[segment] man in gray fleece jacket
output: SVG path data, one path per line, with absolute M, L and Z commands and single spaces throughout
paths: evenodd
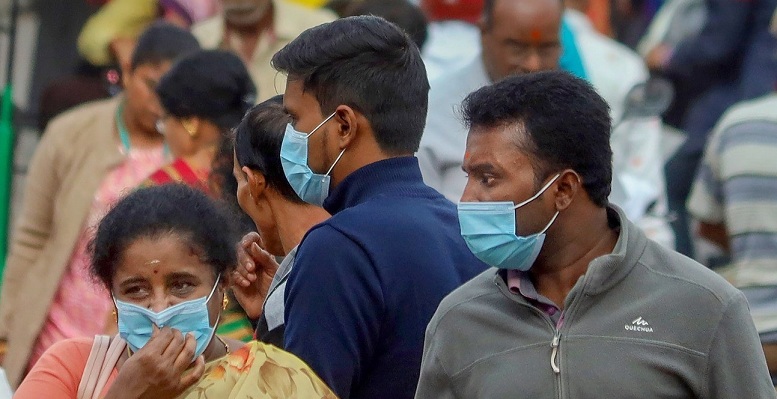
M 562 72 L 545 72 L 508 78 L 471 94 L 463 104 L 463 116 L 470 127 L 464 164 L 469 179 L 458 210 L 462 233 L 472 252 L 492 267 L 445 298 L 428 326 L 417 398 L 776 398 L 764 357 L 744 296 L 719 276 L 695 262 L 648 240 L 618 209 L 607 204 L 612 172 L 607 105 L 588 84 Z

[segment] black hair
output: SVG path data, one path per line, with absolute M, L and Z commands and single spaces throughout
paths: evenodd
M 172 116 L 177 118 L 200 117 L 213 123 L 224 132 L 235 127 L 240 121 L 245 113 L 256 102 L 256 89 L 246 68 L 241 60 L 231 52 L 220 50 L 202 50 L 189 55 L 179 60 L 161 79 L 156 89 L 163 107 Z
M 608 105 L 588 82 L 561 71 L 549 71 L 509 77 L 495 84 L 481 88 L 468 96 L 462 105 L 465 122 L 472 129 L 479 127 L 487 128 L 517 126 L 516 144 L 533 158 L 536 185 L 538 186 L 551 175 L 567 168 L 574 170 L 581 176 L 584 188 L 596 206 L 606 206 L 611 189 L 612 169 L 612 151 L 610 145 L 611 122 Z
M 178 59 L 194 52 L 200 49 L 200 45 L 196 39 L 190 32 L 168 23 L 162 22 L 156 22 L 144 31 L 138 39 L 132 55 L 130 67 L 133 71 L 138 67 L 142 65 L 158 65 L 168 61 L 174 62 Z
M 421 49 L 428 38 L 428 21 L 422 10 L 417 6 L 406 0 L 366 0 L 359 2 L 355 2 L 346 10 L 347 16 L 370 15 L 381 17 L 396 25 L 406 32 L 415 44 Z
M 232 172 L 233 166 L 233 155 L 232 130 L 241 120 L 246 111 L 253 105 L 256 99 L 256 89 L 246 68 L 241 60 L 231 52 L 220 50 L 205 50 L 198 51 L 179 60 L 161 79 L 156 89 L 163 107 L 172 116 L 178 118 L 199 117 L 209 121 L 220 129 L 221 137 L 218 150 L 212 164 L 212 172 L 209 177 L 210 188 L 224 201 L 239 222 L 238 226 L 241 232 L 247 232 L 254 225 L 237 204 L 236 194 L 237 182 Z
M 235 156 L 240 167 L 247 167 L 263 174 L 268 185 L 289 201 L 300 204 L 304 203 L 290 185 L 283 171 L 280 156 L 280 151 L 286 125 L 292 120 L 283 109 L 283 97 L 278 95 L 253 107 L 245 116 L 243 120 L 235 130 Z
M 230 131 L 228 135 L 222 142 L 215 156 L 211 166 L 211 172 L 208 177 L 208 184 L 211 191 L 227 208 L 232 214 L 236 222 L 236 227 L 241 235 L 245 234 L 252 231 L 256 231 L 256 227 L 252 219 L 240 208 L 237 196 L 238 183 L 233 173 L 234 159 L 234 132 Z
M 177 183 L 138 189 L 120 200 L 106 215 L 99 224 L 95 237 L 89 246 L 92 257 L 91 272 L 110 289 L 117 266 L 129 245 L 141 238 L 157 238 L 172 234 L 180 236 L 199 253 L 205 263 L 212 267 L 214 275 L 223 275 L 233 270 L 237 263 L 235 246 L 237 239 L 230 216 L 204 193 L 186 185 Z
M 382 18 L 371 16 L 356 16 L 341 19 L 312 28 L 305 31 L 273 56 L 272 64 L 277 70 L 287 73 L 290 80 L 301 81 L 305 90 L 313 93 L 324 113 L 329 114 L 342 104 L 347 105 L 364 115 L 371 125 L 377 143 L 384 152 L 391 155 L 403 155 L 417 151 L 424 128 L 428 104 L 429 83 L 419 49 L 398 27 Z

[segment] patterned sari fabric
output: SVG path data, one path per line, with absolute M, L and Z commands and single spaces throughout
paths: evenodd
M 149 187 L 173 183 L 183 183 L 207 193 L 212 196 L 214 195 L 209 188 L 208 183 L 209 171 L 196 171 L 185 161 L 179 158 L 153 173 L 140 187 Z M 229 304 L 221 316 L 221 320 L 217 332 L 219 335 L 242 341 L 247 342 L 253 338 L 253 326 L 237 302 L 233 297 Z
M 273 346 L 253 341 L 227 356 L 207 364 L 205 373 L 198 383 L 181 395 L 180 399 L 234 399 L 243 398 L 260 399 L 305 398 L 337 399 L 337 397 L 315 373 L 303 362 L 293 355 Z

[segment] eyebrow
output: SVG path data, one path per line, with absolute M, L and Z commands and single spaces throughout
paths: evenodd
M 141 283 L 146 283 L 147 281 L 146 279 L 141 277 L 136 276 L 127 279 L 123 281 L 119 284 L 120 287 L 124 287 L 132 284 Z
M 497 169 L 491 164 L 487 163 L 479 163 L 470 166 L 466 169 L 464 165 L 462 165 L 462 170 L 466 173 L 479 173 L 492 172 Z
M 199 283 L 200 279 L 200 278 L 195 275 L 191 273 L 185 272 L 173 272 L 166 276 L 165 279 L 167 282 L 172 281 L 180 279 L 196 279 Z

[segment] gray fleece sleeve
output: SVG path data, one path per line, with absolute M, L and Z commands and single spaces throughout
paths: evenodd
M 769 375 L 763 351 L 744 296 L 740 291 L 730 297 L 724 308 L 722 317 L 714 334 L 709 351 L 707 370 L 706 374 L 708 391 L 706 398 L 777 398 L 776 392 Z
M 431 332 L 432 326 L 431 324 L 426 334 L 419 381 L 414 399 L 428 399 L 432 398 L 439 399 L 456 399 L 450 379 L 450 378 L 437 357 L 437 351 L 442 349 L 438 347 L 439 342 L 437 342 Z

